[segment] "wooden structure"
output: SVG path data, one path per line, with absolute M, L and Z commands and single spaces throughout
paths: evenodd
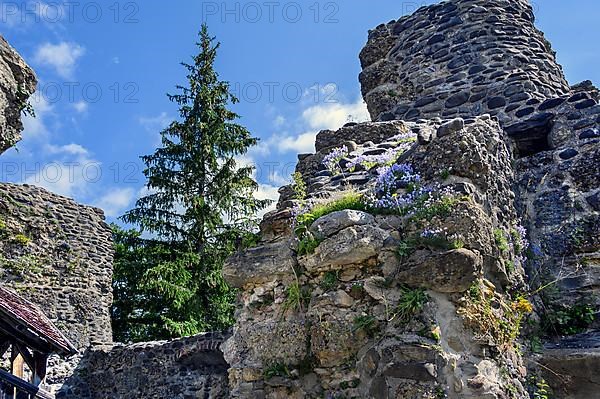
M 0 370 L 0 399 L 52 399 L 55 397 L 39 387 L 45 382 L 47 362 L 49 355 L 56 354 L 66 357 L 74 355 L 77 351 L 64 335 L 59 331 L 37 306 L 9 290 L 0 286 L 0 356 L 6 361 L 10 360 L 10 370 Z

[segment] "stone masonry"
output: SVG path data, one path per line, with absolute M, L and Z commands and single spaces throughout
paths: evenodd
M 0 281 L 37 305 L 79 350 L 80 354 L 66 361 L 53 357 L 49 361 L 48 382 L 55 391 L 75 369 L 83 353 L 91 346 L 101 344 L 110 344 L 112 340 L 110 309 L 112 301 L 112 270 L 113 252 L 110 228 L 105 222 L 102 210 L 81 205 L 70 199 L 50 193 L 44 189 L 32 186 L 1 183 L 0 191 Z
M 0 243 L 2 282 L 41 307 L 44 312 L 79 350 L 84 350 L 92 344 L 112 342 L 109 308 L 112 302 L 112 292 L 111 288 L 113 251 L 111 241 L 111 233 L 101 210 L 80 205 L 69 199 L 50 193 L 44 189 L 25 185 L 0 184 L 0 223 L 2 238 Z
M 224 272 L 229 282 L 241 290 L 241 302 L 233 335 L 222 347 L 229 365 L 231 397 L 301 398 L 340 397 L 369 398 L 501 398 L 506 391 L 513 391 L 518 398 L 526 398 L 525 371 L 521 357 L 508 342 L 490 343 L 493 338 L 456 314 L 471 312 L 467 291 L 479 287 L 504 305 L 509 291 L 523 286 L 524 272 L 519 262 L 513 270 L 506 266 L 515 254 L 501 254 L 494 242 L 494 229 L 508 230 L 518 222 L 512 199 L 512 156 L 503 140 L 499 124 L 488 116 L 464 120 L 351 124 L 337 132 L 325 131 L 317 138 L 317 143 L 334 142 L 345 145 L 349 152 L 340 162 L 342 173 L 333 174 L 320 163 L 332 148 L 318 144 L 319 152 L 301 159 L 299 166 L 308 187 L 308 201 L 319 203 L 337 198 L 349 190 L 368 191 L 377 177 L 375 170 L 355 170 L 352 161 L 358 157 L 393 152 L 407 138 L 414 137 L 414 144 L 396 161 L 413 165 L 424 181 L 463 193 L 465 198 L 455 204 L 452 214 L 424 220 L 407 216 L 375 216 L 359 211 L 339 211 L 315 220 L 310 229 L 323 238 L 313 254 L 299 255 L 297 242 L 287 229 L 269 225 L 268 241 L 231 259 Z M 423 233 L 424 229 L 434 229 L 458 236 L 464 245 L 450 250 L 425 245 L 403 258 L 398 257 L 397 248 L 403 241 Z M 396 314 L 408 292 L 421 292 L 429 300 L 412 315 Z M 289 308 L 289 288 L 294 284 L 300 285 L 305 295 L 304 303 L 294 309 Z M 295 200 L 283 195 L 280 208 L 293 206 Z M 372 331 L 366 331 L 356 324 L 362 320 L 370 320 Z M 325 285 L 327 276 L 335 276 L 332 283 Z M 407 291 L 407 286 L 424 291 Z
M 532 114 L 532 107 L 549 98 L 569 94 L 569 88 L 549 43 L 535 26 L 533 12 L 527 0 L 464 0 L 446 2 L 419 9 L 413 14 L 380 26 L 369 33 L 369 41 L 360 56 L 363 71 L 360 76 L 363 94 L 373 120 L 403 119 L 410 120 L 440 116 L 446 118 L 457 116 L 467 117 L 487 113 L 498 117 L 501 123 Z
M 73 375 L 65 382 L 57 396 L 58 399 L 135 398 L 162 398 L 166 399 L 177 398 L 185 399 L 204 398 L 224 399 L 229 397 L 227 382 L 227 365 L 219 348 L 224 339 L 221 334 L 211 333 L 172 341 L 150 342 L 130 345 L 98 346 L 89 349 Z

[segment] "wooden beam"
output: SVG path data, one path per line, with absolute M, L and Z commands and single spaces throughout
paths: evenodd
M 15 344 L 19 353 L 20 353 L 23 358 L 32 372 L 35 368 L 35 362 L 34 358 L 29 351 L 26 346 L 25 346 L 20 343 L 16 342 Z
M 78 351 L 67 342 L 64 344 L 31 328 L 25 323 L 0 309 L 0 335 L 4 334 L 18 339 L 32 349 L 45 353 L 56 353 L 60 355 L 73 355 Z
M 5 340 L 7 341 L 2 341 L 2 343 L 0 345 L 0 357 L 2 357 L 10 347 L 10 343 L 11 344 L 9 340 Z
M 47 369 L 47 365 L 48 355 L 37 352 L 34 352 L 33 356 L 35 361 L 35 365 L 33 379 L 32 383 L 37 386 L 39 386 L 45 381 Z
M 8 385 L 13 387 L 18 390 L 29 394 L 38 399 L 55 399 L 55 396 L 31 384 L 16 377 L 5 371 L 0 369 L 0 380 L 5 381 Z
M 22 357 L 15 342 L 14 341 L 12 346 L 11 361 L 11 371 L 13 375 L 22 379 L 23 379 L 24 368 L 23 367 L 24 362 Z

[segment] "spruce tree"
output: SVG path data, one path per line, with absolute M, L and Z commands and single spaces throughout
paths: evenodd
M 145 275 L 146 271 L 169 259 L 172 253 L 171 245 L 157 240 L 143 239 L 138 231 L 132 230 L 125 230 L 116 225 L 112 225 L 115 256 L 112 287 L 113 291 L 113 301 L 111 309 L 112 327 L 114 340 L 118 342 L 137 342 L 158 339 L 167 339 L 172 336 L 166 328 L 161 316 L 168 308 L 168 302 L 163 301 L 163 297 L 155 290 L 150 288 L 145 282 Z
M 185 336 L 208 330 L 224 329 L 233 323 L 233 293 L 222 278 L 222 268 L 224 261 L 248 235 L 255 214 L 269 203 L 255 199 L 253 195 L 258 187 L 252 177 L 254 168 L 236 164 L 236 157 L 245 154 L 257 141 L 248 130 L 235 122 L 239 116 L 227 108 L 238 101 L 231 93 L 228 82 L 220 81 L 214 67 L 219 44 L 209 35 L 207 26 L 203 24 L 199 37 L 199 52 L 190 63 L 182 63 L 187 71 L 187 84 L 177 86 L 178 93 L 167 97 L 179 107 L 179 120 L 174 121 L 161 133 L 162 145 L 153 154 L 142 157 L 149 194 L 139 199 L 134 208 L 122 217 L 123 221 L 133 224 L 167 245 L 169 255 L 145 271 L 142 284 L 144 289 L 158 293 L 164 306 L 160 315 L 168 332 L 173 336 Z

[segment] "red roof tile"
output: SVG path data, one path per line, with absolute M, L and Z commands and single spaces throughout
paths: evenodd
M 78 352 L 69 341 L 45 315 L 37 306 L 18 295 L 12 291 L 0 286 L 0 317 L 7 316 L 15 321 L 24 325 L 32 332 L 40 338 L 48 342 L 50 346 L 54 348 L 57 353 L 69 355 Z

